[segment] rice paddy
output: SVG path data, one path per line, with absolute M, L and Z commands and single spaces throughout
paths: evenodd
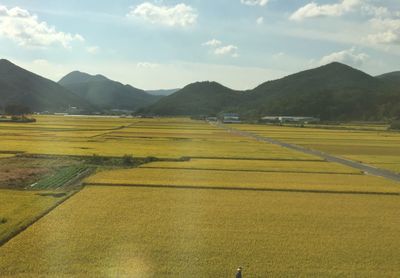
M 400 193 L 400 188 L 398 183 L 386 180 L 382 178 L 363 175 L 335 174 L 301 173 L 268 172 L 226 171 L 182 169 L 161 169 L 142 168 L 138 169 L 131 169 L 108 171 L 104 171 L 86 179 L 86 184 L 105 185 L 120 185 L 133 186 L 137 185 L 198 187 L 220 188 L 243 189 L 294 190 L 302 190 L 307 191 L 314 190 L 318 191 L 375 192 L 391 192 Z
M 360 130 L 354 129 L 345 130 L 337 129 L 304 128 L 266 125 L 246 125 L 235 125 L 235 128 L 255 133 L 263 136 L 280 140 L 286 142 L 304 146 L 310 148 L 320 150 L 335 155 L 377 166 L 393 171 L 400 172 L 400 133 L 379 129 Z
M 31 124 L 7 124 L 0 139 L 0 152 L 8 151 L 21 152 L 32 154 L 83 156 L 99 155 L 106 156 L 121 156 L 128 154 L 138 157 L 144 157 L 151 156 L 163 158 L 178 158 L 183 156 L 196 157 L 217 157 L 240 158 L 306 160 L 319 159 L 314 157 L 275 146 L 261 143 L 253 140 L 230 134 L 206 123 L 184 119 L 117 119 L 62 117 L 38 117 L 38 122 Z
M 31 181 L 26 165 L 44 175 L 32 189 L 23 185 L 24 190 L 0 189 L 0 240 L 33 222 L 27 229 L 0 247 L 0 277 L 234 277 L 236 266 L 243 265 L 245 277 L 336 277 L 340 276 L 396 277 L 400 275 L 400 217 L 400 183 L 369 175 L 355 169 L 310 155 L 229 132 L 217 126 L 184 118 L 162 118 L 150 119 L 126 118 L 37 116 L 37 123 L 25 124 L 0 123 L 0 152 L 8 167 L 0 165 L 4 184 L 12 173 L 27 173 L 27 181 Z M 378 126 L 368 130 L 350 127 L 333 129 L 284 127 L 253 125 L 234 125 L 233 127 L 283 141 L 301 145 L 388 169 L 400 169 L 399 150 L 400 134 L 385 131 Z M 121 158 L 125 156 L 157 158 L 139 166 L 85 165 L 89 157 Z M 83 189 L 58 206 L 70 193 L 55 189 L 88 167 L 98 167 L 97 172 L 85 179 Z M 55 173 L 44 172 L 53 164 L 62 170 Z M 50 210 L 48 214 L 36 221 L 38 217 Z
M 183 161 L 171 163 L 172 162 L 155 162 L 141 166 L 141 168 L 179 169 L 215 170 L 238 171 L 263 172 L 303 173 L 317 173 L 340 174 L 362 174 L 361 172 L 355 169 L 335 163 L 330 163 L 323 161 L 297 161 L 263 160 L 249 160 L 241 159 L 243 160 L 231 159 L 192 159 L 189 161 Z
M 0 189 L 0 218 L 4 220 L 0 225 L 0 246 L 2 241 L 10 237 L 12 234 L 31 223 L 35 219 L 47 210 L 58 203 L 64 196 L 56 197 L 51 194 L 41 194 L 37 192 L 2 189 Z
M 199 190 L 187 190 L 115 187 L 88 187 L 0 249 L 0 276 L 110 277 L 234 277 L 235 269 L 238 265 L 244 266 L 246 277 L 319 276 L 326 277 L 349 276 L 394 277 L 400 275 L 400 263 L 398 259 L 400 247 L 400 220 L 398 216 L 400 205 L 397 197 L 385 196 L 363 196 L 301 193 L 297 194 Z
M 15 156 L 15 154 L 12 154 L 0 153 L 0 159 L 5 158 L 10 158 Z

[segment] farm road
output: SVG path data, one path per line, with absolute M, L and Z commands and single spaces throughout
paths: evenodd
M 243 136 L 251 137 L 259 141 L 273 144 L 293 150 L 320 157 L 327 161 L 337 163 L 363 171 L 367 174 L 382 177 L 399 182 L 400 182 L 400 174 L 395 173 L 387 170 L 378 168 L 361 163 L 354 161 L 335 156 L 316 150 L 310 149 L 300 146 L 283 142 L 278 140 L 262 136 L 248 132 L 235 129 L 222 124 L 216 124 L 216 125 L 235 134 Z

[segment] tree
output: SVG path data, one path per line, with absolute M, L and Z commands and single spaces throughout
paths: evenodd
M 396 130 L 400 130 L 400 120 L 396 120 L 394 121 L 393 121 L 390 127 L 390 129 Z
M 9 105 L 5 107 L 5 112 L 7 115 L 18 116 L 22 116 L 27 114 L 31 114 L 32 112 L 30 108 L 26 106 L 18 105 Z
M 129 166 L 133 165 L 135 160 L 134 159 L 132 155 L 131 155 L 125 154 L 127 155 L 124 155 L 122 159 L 123 159 L 123 164 L 127 166 Z

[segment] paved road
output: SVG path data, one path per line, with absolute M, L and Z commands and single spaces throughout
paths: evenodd
M 400 174 L 395 173 L 387 170 L 378 168 L 364 164 L 354 161 L 335 156 L 316 150 L 310 149 L 300 146 L 283 142 L 278 140 L 262 136 L 248 132 L 235 129 L 229 126 L 221 124 L 216 124 L 216 125 L 229 131 L 232 133 L 237 134 L 243 136 L 251 137 L 259 141 L 274 144 L 280 146 L 297 151 L 316 156 L 322 158 L 327 161 L 342 164 L 362 171 L 367 174 L 382 177 L 399 182 L 400 182 Z

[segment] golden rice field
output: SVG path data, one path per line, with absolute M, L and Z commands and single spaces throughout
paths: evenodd
M 340 164 L 322 161 L 290 161 L 268 160 L 249 160 L 227 159 L 191 159 L 190 161 L 170 162 L 155 162 L 148 164 L 142 165 L 141 168 L 181 169 L 213 170 L 241 171 L 264 172 L 302 173 L 317 173 L 340 174 L 361 174 L 360 171 Z
M 233 135 L 216 127 L 203 122 L 184 119 L 169 119 L 91 118 L 63 117 L 39 116 L 36 123 L 24 124 L 0 123 L 0 152 L 4 151 L 24 152 L 32 154 L 69 155 L 90 156 L 94 154 L 104 156 L 121 156 L 128 154 L 139 157 L 153 156 L 163 158 L 178 158 L 183 156 L 198 157 L 216 157 L 239 158 L 306 160 L 320 160 L 319 158 L 285 149 L 274 145 L 257 142 L 255 140 Z
M 0 159 L 5 158 L 10 158 L 15 156 L 15 154 L 12 154 L 0 153 Z
M 254 189 L 299 190 L 305 190 L 359 192 L 391 192 L 400 193 L 400 188 L 399 183 L 388 180 L 378 177 L 363 175 L 339 174 L 296 173 L 274 172 L 221 171 L 209 170 L 176 169 L 139 168 L 135 169 L 129 169 L 106 171 L 100 172 L 84 180 L 87 184 L 102 185 L 141 185 L 164 186 L 205 187 L 213 188 L 217 187 L 226 188 Z M 175 164 L 172 161 L 170 165 Z
M 242 130 L 252 132 L 264 136 L 322 151 L 350 159 L 377 166 L 390 170 L 394 170 L 400 173 L 400 133 L 396 132 L 381 130 L 338 130 L 314 128 L 306 128 L 266 125 L 235 125 L 235 128 Z
M 355 122 L 351 122 L 349 123 L 340 123 L 335 125 L 319 124 L 310 124 L 307 126 L 313 127 L 327 129 L 347 129 L 356 130 L 383 131 L 387 131 L 390 126 L 389 124 L 385 123 L 373 123 Z
M 15 231 L 25 226 L 31 222 L 33 218 L 37 217 L 60 201 L 60 198 L 56 198 L 51 196 L 45 196 L 41 195 L 37 192 L 27 191 L 0 189 L 0 223 L 2 218 L 4 223 L 0 224 L 0 241 L 8 237 Z M 0 253 L 2 252 L 0 248 Z
M 236 266 L 243 265 L 246 277 L 397 277 L 400 273 L 400 219 L 398 215 L 400 204 L 398 197 L 331 194 L 248 192 L 197 190 L 157 189 L 114 187 L 88 187 L 75 196 L 0 249 L 0 277 L 216 277 L 234 277 Z
M 400 183 L 382 178 L 368 175 L 347 166 L 325 161 L 317 157 L 231 133 L 217 126 L 184 118 L 158 118 L 152 119 L 88 117 L 39 116 L 36 123 L 24 124 L 0 123 L 0 161 L 9 161 L 7 166 L 0 169 L 23 168 L 32 158 L 19 155 L 13 158 L 6 157 L 15 153 L 56 155 L 121 157 L 127 154 L 136 157 L 153 157 L 167 159 L 141 165 L 137 168 L 101 165 L 95 174 L 86 178 L 84 188 L 5 244 L 0 246 L 0 277 L 234 277 L 237 266 L 242 265 L 246 277 L 400 277 L 400 201 Z M 400 133 L 385 132 L 379 125 L 366 131 L 360 123 L 360 128 L 352 128 L 352 130 L 285 127 L 254 125 L 236 125 L 232 127 L 288 142 L 309 147 L 388 169 L 400 169 Z M 65 198 L 39 191 L 0 190 L 0 240 L 30 222 Z M 51 159 L 41 156 L 39 167 L 71 160 L 56 156 Z M 74 163 L 85 163 L 82 158 L 76 157 Z M 170 160 L 182 157 L 188 158 L 181 161 Z

